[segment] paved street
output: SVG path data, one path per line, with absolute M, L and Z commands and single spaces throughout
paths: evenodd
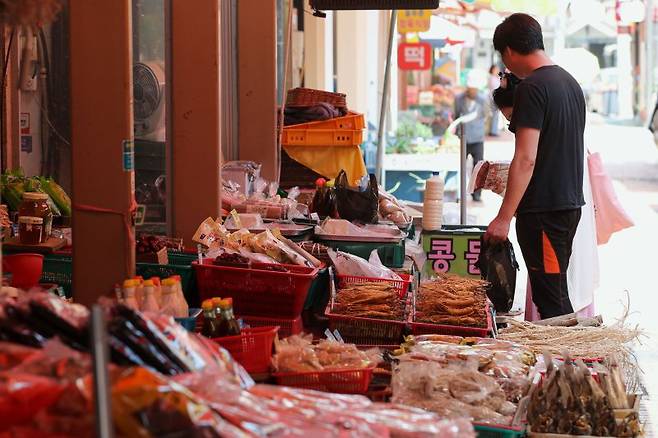
M 658 367 L 658 256 L 658 152 L 650 132 L 642 128 L 610 125 L 594 117 L 589 117 L 586 140 L 591 152 L 600 152 L 606 168 L 614 181 L 614 187 L 621 202 L 636 223 L 635 227 L 615 234 L 608 244 L 599 247 L 600 285 L 595 297 L 596 309 L 609 324 L 623 314 L 627 290 L 630 297 L 630 314 L 627 323 L 638 324 L 645 332 L 646 336 L 636 349 L 647 391 L 654 397 L 645 407 L 653 416 L 651 423 L 658 425 L 658 375 L 655 371 Z M 469 204 L 469 213 L 476 216 L 478 224 L 487 224 L 495 215 L 500 204 L 500 196 L 485 191 L 484 202 L 480 204 Z M 512 137 L 508 134 L 487 142 L 485 148 L 485 159 L 510 159 L 513 151 Z M 517 283 L 516 307 L 521 307 L 525 300 L 526 273 L 522 271 Z

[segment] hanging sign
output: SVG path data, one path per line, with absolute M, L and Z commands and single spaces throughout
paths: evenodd
M 430 70 L 432 63 L 432 48 L 429 43 L 421 42 L 419 43 L 400 43 L 398 47 L 398 67 L 402 70 Z
M 402 10 L 398 12 L 397 20 L 398 32 L 401 34 L 410 33 L 425 32 L 430 29 L 430 23 L 432 14 L 432 10 Z

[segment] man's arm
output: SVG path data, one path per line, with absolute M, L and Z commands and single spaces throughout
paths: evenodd
M 532 176 L 535 164 L 540 133 L 540 130 L 532 128 L 519 127 L 516 132 L 515 151 L 510 167 L 506 191 L 504 199 L 498 214 L 495 219 L 491 222 L 484 237 L 486 241 L 497 242 L 501 242 L 507 239 L 511 220 L 514 216 Z

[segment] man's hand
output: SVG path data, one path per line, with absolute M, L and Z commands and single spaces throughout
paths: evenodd
M 504 242 L 508 237 L 510 226 L 510 221 L 497 215 L 489 225 L 485 234 L 484 237 L 485 242 L 494 244 Z

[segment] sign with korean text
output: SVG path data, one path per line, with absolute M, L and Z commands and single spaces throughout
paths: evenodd
M 431 21 L 432 11 L 430 10 L 403 10 L 399 11 L 398 10 L 397 21 L 398 32 L 401 34 L 410 33 L 425 32 L 429 30 Z
M 398 67 L 402 70 L 429 70 L 432 66 L 432 48 L 429 43 L 421 42 L 419 43 L 400 43 L 398 47 Z
M 423 233 L 422 240 L 423 248 L 427 256 L 425 271 L 429 276 L 448 273 L 464 276 L 480 277 L 480 270 L 475 266 L 480 254 L 480 238 L 484 231 L 483 227 L 470 227 L 466 230 L 460 230 L 455 227 L 450 227 L 440 231 Z

